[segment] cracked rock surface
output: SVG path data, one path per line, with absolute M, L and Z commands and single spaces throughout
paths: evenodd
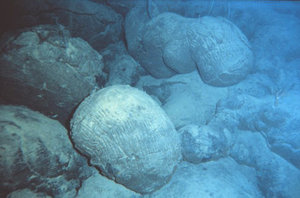
M 222 87 L 228 86 L 236 84 L 245 78 L 250 73 L 253 63 L 253 56 L 249 42 L 242 32 L 232 23 L 224 18 L 218 17 L 187 18 L 173 13 L 166 12 L 150 18 L 144 11 L 145 8 L 135 7 L 127 14 L 125 22 L 125 33 L 129 52 L 154 78 L 167 78 L 179 74 L 188 73 L 197 69 L 202 79 L 205 83 L 213 86 Z
M 58 122 L 47 117 L 39 113 L 20 106 L 7 106 L 1 105 L 0 108 L 0 182 L 0 193 L 1 197 L 6 194 L 20 189 L 27 188 L 23 195 L 28 194 L 28 197 L 32 197 L 30 190 L 42 192 L 50 196 L 59 197 L 74 197 L 76 190 L 80 185 L 80 180 L 89 175 L 85 160 L 78 154 L 74 150 L 68 137 L 66 129 Z M 15 192 L 13 197 L 20 193 Z
M 90 159 L 90 163 L 101 171 L 102 174 L 111 179 L 138 193 L 149 193 L 154 191 L 165 185 L 172 174 L 181 157 L 181 149 L 179 136 L 167 115 L 151 97 L 145 93 L 129 86 L 121 85 L 114 85 L 103 89 L 93 94 L 84 100 L 77 109 L 71 122 L 71 137 L 76 148 Z
M 5 103 L 25 105 L 46 115 L 56 119 L 66 124 L 75 106 L 95 88 L 99 85 L 104 84 L 105 75 L 102 71 L 103 67 L 102 56 L 92 49 L 88 43 L 79 38 L 72 38 L 62 26 L 55 26 L 44 25 L 19 31 L 2 37 L 0 48 L 1 52 L 0 59 L 0 68 L 1 90 L 5 90 L 5 92 L 1 92 L 0 97 Z

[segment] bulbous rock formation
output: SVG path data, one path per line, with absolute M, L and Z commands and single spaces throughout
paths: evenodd
M 91 160 L 91 164 L 100 169 L 103 174 L 130 189 L 143 194 L 153 192 L 165 184 L 171 176 L 174 169 L 181 157 L 180 144 L 179 136 L 174 128 L 172 123 L 165 113 L 152 98 L 145 93 L 129 86 L 121 85 L 115 85 L 103 89 L 93 94 L 84 100 L 77 109 L 71 122 L 71 137 L 75 144 L 76 148 Z
M 244 79 L 251 71 L 253 64 L 253 54 L 251 50 L 250 44 L 245 36 L 234 24 L 222 17 L 203 17 L 191 24 L 192 28 L 187 32 L 190 49 L 193 59 L 196 62 L 199 73 L 204 82 L 210 85 L 217 86 L 228 86 L 236 84 Z
M 95 51 L 88 43 L 79 38 L 72 38 L 67 31 L 61 26 L 42 25 L 21 30 L 2 36 L 0 42 L 0 49 L 2 52 L 0 55 L 0 89 L 5 91 L 0 91 L 0 97 L 5 104 L 24 105 L 32 109 L 58 120 L 64 124 L 68 123 L 69 118 L 75 107 L 96 87 L 106 78 L 105 74 L 102 70 L 104 66 L 102 60 L 102 56 Z
M 244 79 L 250 73 L 253 63 L 253 56 L 249 42 L 242 32 L 232 23 L 224 18 L 218 17 L 186 18 L 176 14 L 167 12 L 158 15 L 150 19 L 139 7 L 133 9 L 127 14 L 125 22 L 125 30 L 129 53 L 155 78 L 167 78 L 179 74 L 188 73 L 198 69 L 200 75 L 203 81 L 207 84 L 220 87 L 229 86 L 237 83 Z
M 5 194 L 25 188 L 25 187 L 35 192 L 39 191 L 55 197 L 74 197 L 82 179 L 89 174 L 86 170 L 87 165 L 83 157 L 76 153 L 68 137 L 67 131 L 60 123 L 32 110 L 19 106 L 8 106 L 0 105 L 0 197 L 5 197 Z M 33 197 L 33 194 L 23 191 L 23 197 Z

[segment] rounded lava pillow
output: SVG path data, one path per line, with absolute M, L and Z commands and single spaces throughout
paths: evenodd
M 229 21 L 220 17 L 217 18 L 213 17 L 202 17 L 193 25 L 191 25 L 191 29 L 187 32 L 190 45 L 190 49 L 196 62 L 199 73 L 202 79 L 205 83 L 213 86 L 224 87 L 236 84 L 243 80 L 250 73 L 253 66 L 253 55 L 250 44 L 244 34 L 239 29 L 239 28 Z
M 70 116 L 74 109 L 93 89 L 99 85 L 103 85 L 107 75 L 102 71 L 104 67 L 101 55 L 96 51 L 85 41 L 79 38 L 72 38 L 64 28 L 60 26 L 44 25 L 33 27 L 5 34 L 0 40 L 0 90 L 6 90 L 0 92 L 0 97 L 5 104 L 23 105 L 28 107 L 33 110 L 38 111 L 48 116 L 60 121 L 64 125 L 69 124 Z
M 46 193 L 52 197 L 74 197 L 76 193 L 75 189 L 79 187 L 82 177 L 85 173 L 84 159 L 76 153 L 72 146 L 66 130 L 60 123 L 45 116 L 39 113 L 22 106 L 10 106 L 0 105 L 0 197 L 8 193 L 21 189 L 25 187 L 35 192 L 37 191 Z M 27 193 L 23 191 L 23 197 L 33 197 Z
M 181 157 L 180 140 L 178 135 L 172 123 L 166 114 L 154 100 L 150 96 L 143 92 L 129 86 L 123 85 L 116 85 L 102 89 L 88 97 L 82 102 L 76 111 L 71 122 L 71 137 L 74 142 L 76 148 L 90 159 L 91 164 L 99 168 L 102 174 L 132 190 L 143 194 L 153 192 L 162 186 L 168 181 Z

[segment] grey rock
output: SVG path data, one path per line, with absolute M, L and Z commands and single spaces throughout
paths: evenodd
M 139 68 L 141 67 L 131 56 L 127 55 L 119 55 L 114 61 L 110 63 L 110 64 L 106 66 L 109 67 L 109 74 L 108 81 L 105 86 L 115 85 L 120 84 L 135 85 L 137 82 L 139 78 Z
M 83 182 L 83 183 L 77 194 L 76 198 L 84 198 L 88 197 L 91 198 L 111 198 L 115 197 L 130 198 L 137 198 L 142 196 L 138 194 L 132 191 L 131 191 L 123 186 L 114 182 L 114 181 L 110 180 L 96 172 L 93 175 Z
M 224 18 L 204 17 L 197 19 L 187 18 L 171 13 L 164 13 L 152 18 L 148 17 L 141 9 L 135 8 L 127 14 L 125 22 L 125 31 L 129 52 L 153 77 L 160 78 L 164 78 L 172 76 L 179 73 L 185 73 L 192 72 L 197 67 L 201 77 L 205 83 L 215 86 L 227 86 L 235 84 L 244 79 L 251 70 L 253 62 L 253 56 L 250 45 L 247 39 L 239 29 L 232 23 Z
M 278 14 L 282 14 L 298 16 L 299 7 L 296 2 L 289 1 L 272 3 L 272 4 L 262 1 L 249 1 L 245 2 L 236 0 L 228 1 L 221 0 L 207 1 L 183 0 L 150 0 L 155 3 L 160 13 L 167 12 L 172 12 L 188 18 L 198 18 L 206 16 L 210 16 L 217 17 L 221 16 L 231 21 L 240 28 L 247 37 L 250 40 L 258 29 L 265 25 L 267 25 L 281 19 L 283 15 L 279 16 Z M 125 3 L 129 10 L 129 3 L 121 1 L 119 4 L 125 7 Z M 133 0 L 129 1 L 132 5 L 135 1 Z M 112 0 L 112 2 L 118 2 L 118 0 Z M 289 20 L 283 19 L 287 22 Z M 259 7 L 261 9 L 256 9 Z
M 126 41 L 128 50 L 133 57 L 139 62 L 139 59 L 133 54 L 137 54 L 137 49 L 141 47 L 140 41 L 141 43 L 143 35 L 142 33 L 144 26 L 149 20 L 150 22 L 150 18 L 145 11 L 146 7 L 144 5 L 142 8 L 137 6 L 131 9 L 131 10 L 126 16 L 124 24 Z
M 240 113 L 241 115 L 239 119 L 239 129 L 243 130 L 247 130 L 255 132 L 259 132 L 268 133 L 273 127 L 278 128 L 282 126 L 286 123 L 288 117 L 288 113 L 287 112 L 272 108 L 272 106 L 268 104 L 264 107 L 263 108 L 263 103 L 256 102 L 258 107 L 254 107 L 253 108 L 254 104 L 250 105 L 246 105 L 251 108 L 249 108 L 247 113 L 245 112 L 246 104 L 240 111 L 245 113 Z M 247 101 L 251 101 L 251 99 L 247 99 Z M 251 117 L 249 116 L 252 115 Z
M 300 170 L 295 167 L 285 160 L 276 154 L 270 151 L 270 149 L 266 141 L 260 133 L 256 133 L 244 131 L 243 130 L 237 138 L 235 143 L 231 151 L 231 156 L 240 164 L 246 165 L 252 167 L 254 167 L 257 171 L 258 185 L 262 192 L 265 197 L 277 197 L 298 198 L 300 191 Z
M 108 73 L 108 78 L 107 82 L 105 86 L 120 84 L 130 85 L 134 86 L 136 84 L 140 77 L 140 75 L 144 74 L 145 72 L 139 63 L 138 63 L 128 54 L 124 44 L 123 45 L 123 41 L 118 43 L 110 45 L 101 52 L 101 54 L 103 57 L 104 62 L 105 66 L 104 70 Z
M 161 14 L 151 20 L 144 12 L 137 8 L 130 11 L 126 17 L 125 24 L 125 30 L 128 47 L 130 54 L 153 76 L 159 78 L 170 77 L 177 73 L 184 73 L 193 71 L 196 67 L 194 62 L 193 62 L 186 46 L 185 31 L 187 27 L 187 23 L 184 22 L 184 18 L 176 14 L 168 13 Z M 138 16 L 139 22 L 134 22 Z M 184 67 L 180 64 L 187 63 Z M 178 31 L 178 28 L 184 30 L 184 31 Z M 133 32 L 132 27 L 135 31 Z
M 80 185 L 80 181 L 89 175 L 87 168 L 87 164 L 83 158 L 74 151 L 66 130 L 60 123 L 45 116 L 37 112 L 32 111 L 24 107 L 16 106 L 1 106 L 0 107 L 0 158 L 0 192 L 11 192 L 25 187 L 36 192 L 41 192 L 51 196 L 60 197 L 72 197 L 76 194 L 76 190 Z
M 67 123 L 74 108 L 85 97 L 96 87 L 104 85 L 106 74 L 102 71 L 103 67 L 102 57 L 86 42 L 79 38 L 72 38 L 62 26 L 50 26 L 39 26 L 32 28 L 18 31 L 7 35 L 7 37 L 2 37 L 0 48 L 2 52 L 0 56 L 0 89 L 6 91 L 1 91 L 0 98 L 5 101 L 5 104 L 12 104 L 25 105 L 44 114 L 60 121 L 64 124 Z
M 203 125 L 208 123 L 213 117 L 215 113 L 217 103 L 221 99 L 226 97 L 227 91 L 227 87 L 213 87 L 208 85 L 203 82 L 196 71 L 186 74 L 179 74 L 172 77 L 168 79 L 156 79 L 149 76 L 141 77 L 139 82 L 135 86 L 158 98 L 162 104 L 163 109 L 164 109 L 174 124 L 177 129 L 189 124 Z
M 238 85 L 230 94 L 231 96 L 226 99 L 219 102 L 217 106 L 217 112 L 222 111 L 226 109 L 235 114 L 236 124 L 238 130 L 243 130 L 261 133 L 265 138 L 271 150 L 298 168 L 300 168 L 300 143 L 298 135 L 299 131 L 299 117 L 298 113 L 300 110 L 300 105 L 297 103 L 299 95 L 299 88 L 295 85 L 296 87 L 279 89 L 278 93 L 272 91 L 272 82 L 265 80 L 260 80 L 259 76 L 256 75 L 248 80 L 244 81 L 242 86 Z M 295 77 L 289 76 L 290 82 L 296 82 Z M 237 96 L 237 89 L 240 90 L 241 94 Z M 252 83 L 248 84 L 247 81 Z
M 227 153 L 231 145 L 230 140 L 231 140 L 230 136 L 232 136 L 228 130 L 221 131 L 223 130 L 216 129 L 209 125 L 205 125 L 200 127 L 196 125 L 188 125 L 178 130 L 181 135 L 182 145 L 182 151 L 183 159 L 189 162 L 194 163 L 198 163 L 207 161 L 216 160 L 227 155 Z
M 76 148 L 89 158 L 92 165 L 96 166 L 107 177 L 119 183 L 132 190 L 143 194 L 155 191 L 166 183 L 172 174 L 175 167 L 181 158 L 180 141 L 179 137 L 172 123 L 166 114 L 150 96 L 143 92 L 129 86 L 121 85 L 115 85 L 100 90 L 85 99 L 77 109 L 71 122 L 71 137 L 74 142 Z
M 247 3 L 240 1 L 233 0 L 231 1 L 216 0 L 212 1 L 206 1 L 184 0 L 169 0 L 163 1 L 157 0 L 153 0 L 156 4 L 161 12 L 173 12 L 185 17 L 194 18 L 198 18 L 206 16 L 210 16 L 217 17 L 221 16 L 231 21 L 241 29 L 250 40 L 255 32 L 261 25 L 266 24 L 273 20 L 274 12 L 272 8 L 275 7 L 280 9 L 282 6 L 286 10 L 287 6 L 274 3 L 270 5 L 268 2 L 258 1 L 247 1 Z M 293 12 L 293 8 L 289 13 Z M 259 7 L 261 9 L 256 9 Z
M 300 170 L 300 140 L 299 133 L 300 121 L 299 116 L 298 118 L 290 119 L 287 124 L 279 128 L 273 128 L 267 133 L 268 141 L 269 141 L 271 146 L 271 150 L 281 156 Z
M 27 197 L 34 198 L 51 198 L 51 197 L 42 193 L 38 193 L 34 192 L 29 189 L 20 189 L 22 190 L 18 190 L 13 192 L 8 195 L 7 194 L 7 198 L 23 198 Z
M 125 45 L 124 42 L 120 41 L 121 42 L 111 44 L 106 47 L 106 48 L 101 51 L 100 52 L 101 56 L 102 55 L 105 65 L 108 64 L 116 59 L 118 56 L 123 55 L 128 55 L 128 53 Z
M 217 86 L 228 86 L 236 84 L 245 78 L 251 71 L 253 64 L 253 56 L 250 44 L 244 35 L 232 22 L 220 17 L 217 18 L 213 17 L 202 17 L 192 25 L 193 28 L 188 33 L 188 39 L 191 46 L 191 50 L 200 75 L 204 82 L 210 85 Z
M 21 1 L 12 0 L 14 1 L 6 1 L 6 6 L 15 11 L 14 14 L 7 18 L 10 23 L 8 27 L 13 26 L 10 28 L 19 28 L 35 26 L 42 24 L 60 24 L 66 27 L 71 33 L 72 37 L 80 37 L 86 41 L 97 50 L 101 50 L 111 43 L 119 41 L 122 33 L 122 23 L 123 19 L 121 15 L 117 14 L 113 9 L 103 4 L 97 3 L 87 0 L 83 1 L 79 0 L 64 0 L 58 1 L 54 0 L 36 1 L 27 0 Z
M 230 197 L 235 198 L 244 197 L 261 198 L 263 197 L 260 192 L 256 183 L 257 182 L 255 169 L 246 166 L 240 165 L 230 158 L 223 158 L 216 161 L 198 164 L 197 165 L 186 162 L 182 162 L 177 169 L 174 175 L 168 184 L 158 191 L 152 194 L 150 198 L 162 198 L 166 197 L 175 198 L 187 198 L 210 197 L 226 198 Z
M 279 105 L 275 108 L 267 111 L 263 114 L 262 121 L 269 126 L 269 130 L 265 131 L 264 132 L 271 147 L 271 150 L 279 155 L 291 163 L 300 170 L 300 139 L 299 135 L 300 119 L 299 114 L 300 108 L 300 104 L 297 102 L 299 97 L 299 88 L 296 89 L 291 90 L 280 98 Z
M 221 101 L 217 104 L 215 124 L 228 127 L 233 133 L 235 141 L 232 148 L 229 153 L 238 163 L 252 167 L 257 170 L 258 184 L 260 189 L 265 197 L 299 197 L 300 182 L 299 161 L 299 140 L 298 136 L 299 122 L 299 105 L 296 101 L 299 96 L 299 89 L 294 88 L 290 90 L 285 90 L 279 98 L 272 95 L 271 88 L 272 82 L 265 74 L 259 74 L 251 75 L 246 80 L 234 86 L 229 89 L 229 98 Z M 289 81 L 295 82 L 295 78 L 288 76 Z

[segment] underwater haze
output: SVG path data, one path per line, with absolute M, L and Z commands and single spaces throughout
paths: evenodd
M 2 0 L 0 4 L 0 197 L 15 198 L 41 197 L 46 198 L 259 198 L 300 198 L 300 1 L 205 0 Z

